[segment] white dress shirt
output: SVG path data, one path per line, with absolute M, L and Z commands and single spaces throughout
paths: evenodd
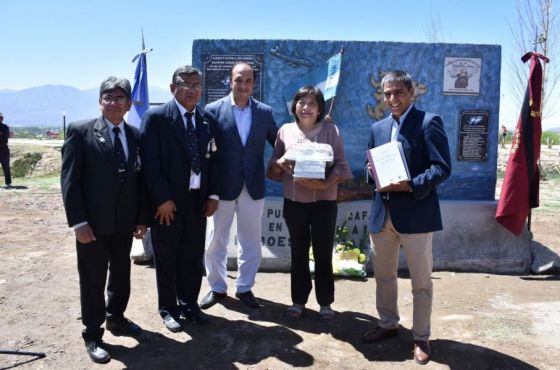
M 399 120 L 395 119 L 391 113 L 392 124 L 391 137 L 391 141 L 396 141 L 400 132 L 401 127 L 402 129 L 402 124 L 405 120 L 412 107 L 412 103 L 405 112 L 400 116 Z
M 231 93 L 230 98 L 232 106 L 232 109 L 237 127 L 243 146 L 245 146 L 251 127 L 252 120 L 251 103 L 250 98 L 246 107 L 242 108 L 236 105 L 233 97 L 233 93 Z

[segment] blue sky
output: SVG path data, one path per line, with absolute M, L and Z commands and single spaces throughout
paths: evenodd
M 144 29 L 146 46 L 155 49 L 148 56 L 149 85 L 167 88 L 173 70 L 180 65 L 190 63 L 193 39 L 296 39 L 423 42 L 429 41 L 426 29 L 430 21 L 430 14 L 440 17 L 444 43 L 498 44 L 502 46 L 502 75 L 500 121 L 510 127 L 515 127 L 519 108 L 511 93 L 510 61 L 514 56 L 514 42 L 509 25 L 517 25 L 516 0 L 393 0 L 389 1 L 367 0 L 322 1 L 318 0 L 283 0 L 279 1 L 237 0 L 169 1 L 91 0 L 0 0 L 0 89 L 20 89 L 47 84 L 60 84 L 73 86 L 83 89 L 95 87 L 109 74 L 133 79 L 135 66 L 129 61 L 140 49 L 140 29 Z M 543 127 L 554 127 L 559 120 L 552 117 L 543 121 Z

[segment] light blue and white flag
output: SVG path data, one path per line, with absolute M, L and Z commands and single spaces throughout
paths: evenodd
M 336 91 L 340 75 L 342 53 L 338 53 L 330 58 L 327 62 L 320 65 L 291 81 L 283 90 L 283 96 L 290 111 L 293 98 L 296 92 L 302 87 L 306 85 L 314 86 L 320 89 L 323 93 L 325 101 L 326 101 L 336 96 Z
M 127 121 L 130 124 L 139 128 L 144 113 L 148 110 L 149 106 L 148 80 L 147 75 L 147 67 L 146 54 L 153 50 L 145 48 L 143 33 L 142 34 L 142 51 L 134 57 L 132 58 L 131 62 L 138 60 L 134 78 L 134 83 L 131 96 L 132 106 L 128 114 Z

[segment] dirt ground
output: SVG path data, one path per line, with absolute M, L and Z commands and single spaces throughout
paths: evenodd
M 0 369 L 87 369 L 94 368 L 119 369 L 123 368 L 144 369 L 282 369 L 294 367 L 339 369 L 392 368 L 418 368 L 411 358 L 411 340 L 412 298 L 409 279 L 404 274 L 399 280 L 399 302 L 402 320 L 401 335 L 379 344 L 362 343 L 361 335 L 376 324 L 378 318 L 375 309 L 375 282 L 371 277 L 364 281 L 341 279 L 336 281 L 336 320 L 329 325 L 317 321 L 317 304 L 312 296 L 303 319 L 291 322 L 282 316 L 290 302 L 289 275 L 281 273 L 259 273 L 254 291 L 265 305 L 259 310 L 248 309 L 235 300 L 231 287 L 226 301 L 207 310 L 213 321 L 207 326 L 185 325 L 183 332 L 174 334 L 165 329 L 156 311 L 155 270 L 148 265 L 132 265 L 132 293 L 126 315 L 144 328 L 144 334 L 138 340 L 106 333 L 104 337 L 112 357 L 110 364 L 94 365 L 87 356 L 81 337 L 78 278 L 72 230 L 66 226 L 58 183 L 52 176 L 41 179 L 13 181 L 19 188 L 10 190 L 0 189 L 0 250 L 2 257 L 0 272 Z M 513 276 L 439 271 L 434 273 L 434 301 L 431 340 L 434 359 L 425 367 L 436 369 L 560 369 L 560 276 Z M 549 180 L 541 183 L 541 207 L 533 213 L 533 232 L 535 241 L 560 254 L 558 211 L 560 207 L 559 180 Z M 5 355 L 2 351 L 45 352 L 45 358 L 22 355 Z M 201 296 L 209 290 L 204 281 Z M 230 272 L 232 287 L 235 273 Z

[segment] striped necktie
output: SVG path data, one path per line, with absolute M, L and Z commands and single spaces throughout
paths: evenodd
M 185 116 L 187 120 L 187 147 L 189 152 L 191 156 L 191 169 L 196 175 L 200 174 L 201 168 L 201 164 L 199 148 L 198 137 L 196 130 L 194 127 L 192 120 L 193 113 L 189 112 L 185 112 Z

